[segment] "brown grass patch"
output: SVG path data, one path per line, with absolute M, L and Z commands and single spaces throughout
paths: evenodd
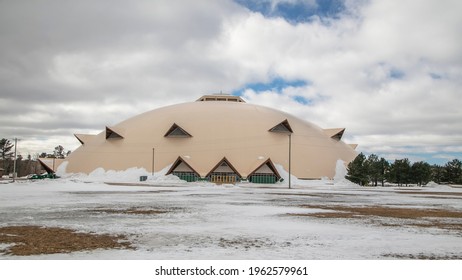
M 344 206 L 337 206 L 315 205 L 301 205 L 302 208 L 318 209 L 331 210 L 350 213 L 355 214 L 351 217 L 374 216 L 392 218 L 410 219 L 427 218 L 462 218 L 462 212 L 460 212 L 442 209 L 427 209 L 405 208 L 394 208 L 379 206 L 366 206 L 362 207 Z M 319 213 L 313 213 L 316 214 L 321 214 Z
M 328 218 L 326 219 L 333 218 L 358 218 L 358 215 L 354 213 L 350 212 L 324 212 L 320 213 L 290 213 L 286 215 L 293 216 L 306 216 L 320 218 Z
M 230 239 L 220 238 L 218 246 L 219 246 L 223 248 L 231 248 L 238 249 L 242 248 L 246 250 L 253 248 L 259 248 L 273 246 L 274 244 L 275 243 L 267 239 L 251 239 L 240 237 L 241 238 Z
M 89 210 L 91 212 L 95 212 L 111 214 L 121 214 L 142 215 L 151 215 L 164 214 L 170 212 L 164 209 L 158 210 L 160 209 L 153 209 L 135 208 L 121 209 L 101 208 L 97 208 L 99 209 Z
M 126 237 L 122 235 L 95 234 L 91 233 L 80 233 L 70 229 L 51 227 L 29 226 L 10 226 L 0 228 L 0 243 L 13 244 L 12 246 L 0 252 L 12 255 L 21 256 L 62 253 L 68 253 L 78 251 L 82 251 L 100 249 L 126 249 L 130 248 L 129 242 L 123 241 Z
M 460 255 L 431 255 L 420 253 L 422 254 L 384 254 L 382 255 L 383 257 L 399 259 L 418 260 L 461 260 L 462 256 Z
M 437 228 L 449 230 L 453 230 L 460 231 L 462 232 L 462 224 L 454 223 L 449 223 L 437 221 L 428 221 L 428 222 L 424 224 L 420 224 L 416 223 L 408 224 L 407 225 L 419 227 L 430 228 Z
M 389 221 L 391 222 L 375 221 L 378 225 L 395 227 L 400 226 L 408 226 L 426 228 L 434 228 L 448 230 L 462 233 L 462 221 L 456 220 L 462 218 L 462 212 L 440 209 L 426 209 L 404 208 L 395 208 L 380 206 L 367 206 L 363 207 L 343 206 L 309 205 L 301 205 L 304 208 L 330 210 L 337 211 L 335 212 L 301 213 L 289 213 L 288 216 L 303 216 L 328 219 L 361 219 L 373 217 L 379 217 L 403 219 L 404 221 L 397 222 Z M 372 218 L 369 222 L 375 222 Z M 444 218 L 451 219 L 445 221 Z M 419 222 L 413 222 L 412 220 L 415 220 Z

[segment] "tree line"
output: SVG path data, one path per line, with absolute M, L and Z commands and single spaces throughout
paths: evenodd
M 55 147 L 53 152 L 49 153 L 44 152 L 37 154 L 34 156 L 29 155 L 25 158 L 21 155 L 16 155 L 16 171 L 19 177 L 31 174 L 40 173 L 42 170 L 41 165 L 35 160 L 38 158 L 65 158 L 72 152 L 68 151 L 66 152 L 62 145 L 57 145 L 59 146 Z M 13 173 L 14 157 L 14 145 L 9 139 L 3 138 L 0 141 L 0 168 L 3 172 L 2 173 L 7 175 Z
M 422 161 L 411 163 L 407 158 L 396 160 L 391 163 L 386 160 L 382 157 L 380 159 L 377 155 L 372 154 L 367 157 L 361 152 L 348 166 L 346 178 L 351 181 L 360 185 L 384 186 L 385 182 L 396 184 L 399 186 L 414 184 L 420 186 L 425 185 L 431 181 L 435 182 L 439 184 L 443 183 L 448 184 L 462 184 L 462 162 L 457 159 L 447 162 L 444 166 L 438 165 L 430 165 L 429 163 Z

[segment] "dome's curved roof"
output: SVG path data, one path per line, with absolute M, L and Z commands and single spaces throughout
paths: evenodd
M 338 158 L 348 163 L 356 157 L 356 153 L 351 147 L 340 140 L 339 132 L 344 130 L 324 130 L 313 124 L 277 110 L 235 100 L 219 101 L 205 101 L 200 99 L 196 102 L 178 104 L 157 109 L 138 115 L 106 129 L 98 135 L 76 135 L 82 145 L 68 157 L 66 172 L 76 173 L 80 172 L 89 173 L 100 167 L 106 170 L 125 170 L 132 167 L 144 168 L 149 171 L 153 169 L 157 172 L 172 164 L 180 157 L 202 177 L 206 176 L 223 158 L 227 159 L 241 176 L 245 178 L 265 161 L 269 159 L 275 164 L 280 164 L 288 171 L 289 130 L 293 131 L 291 138 L 291 173 L 300 178 L 334 177 L 335 167 Z

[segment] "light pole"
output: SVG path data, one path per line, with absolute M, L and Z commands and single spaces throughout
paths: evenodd
M 16 176 L 16 168 L 17 152 L 17 145 L 18 139 L 16 138 L 14 138 L 15 142 L 14 160 L 13 171 L 13 182 L 15 182 Z
M 290 133 L 288 134 L 289 138 L 289 163 L 288 161 L 289 168 L 288 166 L 289 172 L 289 189 L 291 189 L 291 137 L 292 133 Z
M 155 148 L 153 148 L 152 151 L 152 175 L 154 175 L 154 171 L 155 157 Z

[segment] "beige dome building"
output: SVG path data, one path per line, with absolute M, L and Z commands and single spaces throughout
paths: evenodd
M 228 95 L 206 95 L 196 101 L 159 108 L 136 116 L 110 127 L 96 135 L 75 134 L 82 145 L 67 158 L 66 173 L 90 173 L 101 166 L 106 170 L 125 170 L 132 167 L 143 168 L 150 172 L 158 172 L 164 170 L 166 174 L 173 174 L 187 181 L 205 180 L 220 183 L 231 183 L 243 180 L 259 183 L 274 183 L 282 178 L 275 166 L 280 165 L 288 172 L 290 159 L 291 174 L 301 179 L 315 179 L 323 177 L 334 178 L 337 159 L 348 163 L 356 157 L 355 145 L 348 145 L 341 141 L 344 129 L 322 129 L 313 124 L 277 110 L 247 103 L 239 97 Z

